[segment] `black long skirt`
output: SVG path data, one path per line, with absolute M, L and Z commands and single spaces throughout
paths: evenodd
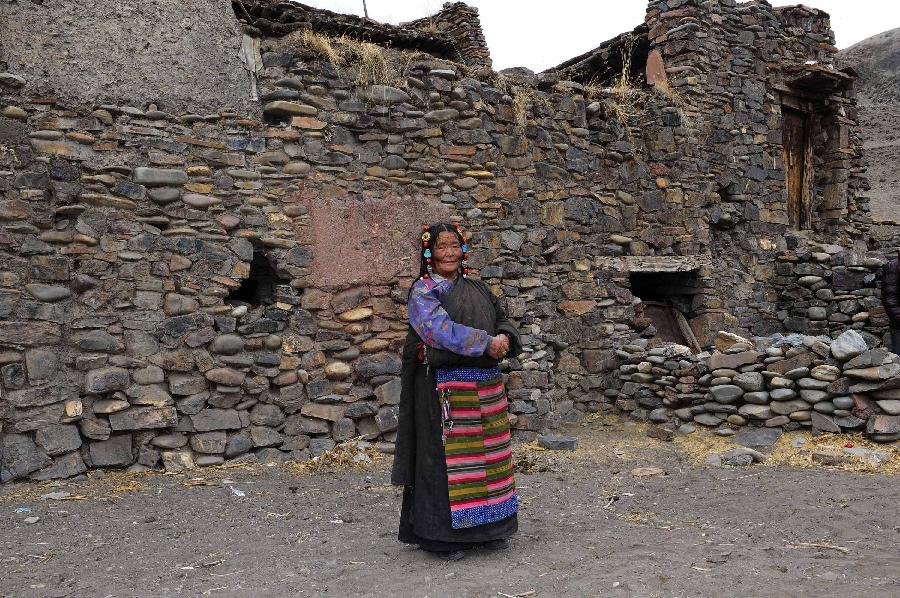
M 422 549 L 432 551 L 448 551 L 468 549 L 487 542 L 508 538 L 518 530 L 517 515 L 493 523 L 462 529 L 453 529 L 451 523 L 446 464 L 442 436 L 441 414 L 434 377 L 427 372 L 423 365 L 416 368 L 414 384 L 414 402 L 411 411 L 415 436 L 411 460 L 414 464 L 414 484 L 404 486 L 398 539 L 403 543 L 416 544 Z

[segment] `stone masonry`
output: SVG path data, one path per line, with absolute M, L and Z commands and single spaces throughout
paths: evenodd
M 441 219 L 459 220 L 472 236 L 472 267 L 504 300 L 522 332 L 526 351 L 505 363 L 515 435 L 527 440 L 592 411 L 631 406 L 621 379 L 660 343 L 653 320 L 633 288 L 634 275 L 683 275 L 693 281 L 676 302 L 698 343 L 709 348 L 720 330 L 763 337 L 784 331 L 833 338 L 850 328 L 875 352 L 887 329 L 876 277 L 886 249 L 900 242 L 893 230 L 872 239 L 851 74 L 833 69 L 833 39 L 825 13 L 802 7 L 774 9 L 764 2 L 654 0 L 635 33 L 577 61 L 537 75 L 522 68 L 493 73 L 474 8 L 449 3 L 438 16 L 395 27 L 287 3 L 238 1 L 228 23 L 236 33 L 220 47 L 222 64 L 230 64 L 239 46 L 247 95 L 238 97 L 230 83 L 217 106 L 204 91 L 216 82 L 186 47 L 178 68 L 196 68 L 198 99 L 192 107 L 189 88 L 137 98 L 134 88 L 109 87 L 86 105 L 84 89 L 61 73 L 62 56 L 41 72 L 0 38 L 0 225 L 0 473 L 3 481 L 28 477 L 41 480 L 76 475 L 91 467 L 184 468 L 240 459 L 307 459 L 357 436 L 390 453 L 395 435 L 406 296 L 417 267 L 414 237 L 421 224 Z M 808 220 L 799 226 L 789 216 L 781 110 L 809 110 Z M 598 79 L 613 63 L 632 78 Z M 888 431 L 898 422 L 888 410 L 877 425 Z M 829 397 L 835 410 L 846 408 L 844 390 Z M 114 62 L 96 75 L 119 80 Z M 140 64 L 160 77 L 169 64 Z M 134 26 L 150 27 L 153 16 L 142 13 Z

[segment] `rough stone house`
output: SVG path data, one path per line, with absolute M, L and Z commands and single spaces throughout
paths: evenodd
M 863 160 L 852 89 L 853 73 L 833 67 L 834 45 L 827 14 L 805 7 L 773 8 L 763 1 L 652 0 L 641 26 L 545 73 L 494 72 L 475 9 L 457 2 L 428 18 L 396 27 L 285 2 L 258 0 L 119 3 L 66 1 L 50 5 L 13 1 L 0 4 L 0 457 L 3 479 L 71 477 L 91 467 L 211 465 L 253 453 L 262 459 L 308 458 L 357 435 L 390 452 L 394 435 L 406 293 L 416 268 L 415 230 L 437 219 L 459 219 L 473 238 L 473 265 L 505 300 L 524 334 L 527 352 L 508 362 L 508 384 L 515 428 L 520 439 L 611 405 L 620 396 L 622 348 L 642 339 L 674 340 L 706 349 L 718 330 L 760 335 L 784 332 L 830 335 L 857 328 L 874 347 L 886 330 L 877 290 L 878 248 L 869 239 Z

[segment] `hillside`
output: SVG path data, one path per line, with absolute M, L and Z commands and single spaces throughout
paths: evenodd
M 872 209 L 874 220 L 900 222 L 900 122 L 900 28 L 878 34 L 841 51 L 839 57 L 842 63 L 854 67 L 859 73 L 857 87 L 860 109 L 860 121 L 864 128 L 866 155 L 869 161 L 869 178 L 871 186 Z

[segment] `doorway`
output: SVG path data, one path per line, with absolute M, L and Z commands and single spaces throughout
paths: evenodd
M 812 216 L 811 200 L 812 192 L 812 173 L 813 151 L 810 114 L 787 106 L 782 106 L 783 124 L 783 139 L 785 174 L 787 193 L 787 212 L 789 225 L 799 230 L 811 228 Z

